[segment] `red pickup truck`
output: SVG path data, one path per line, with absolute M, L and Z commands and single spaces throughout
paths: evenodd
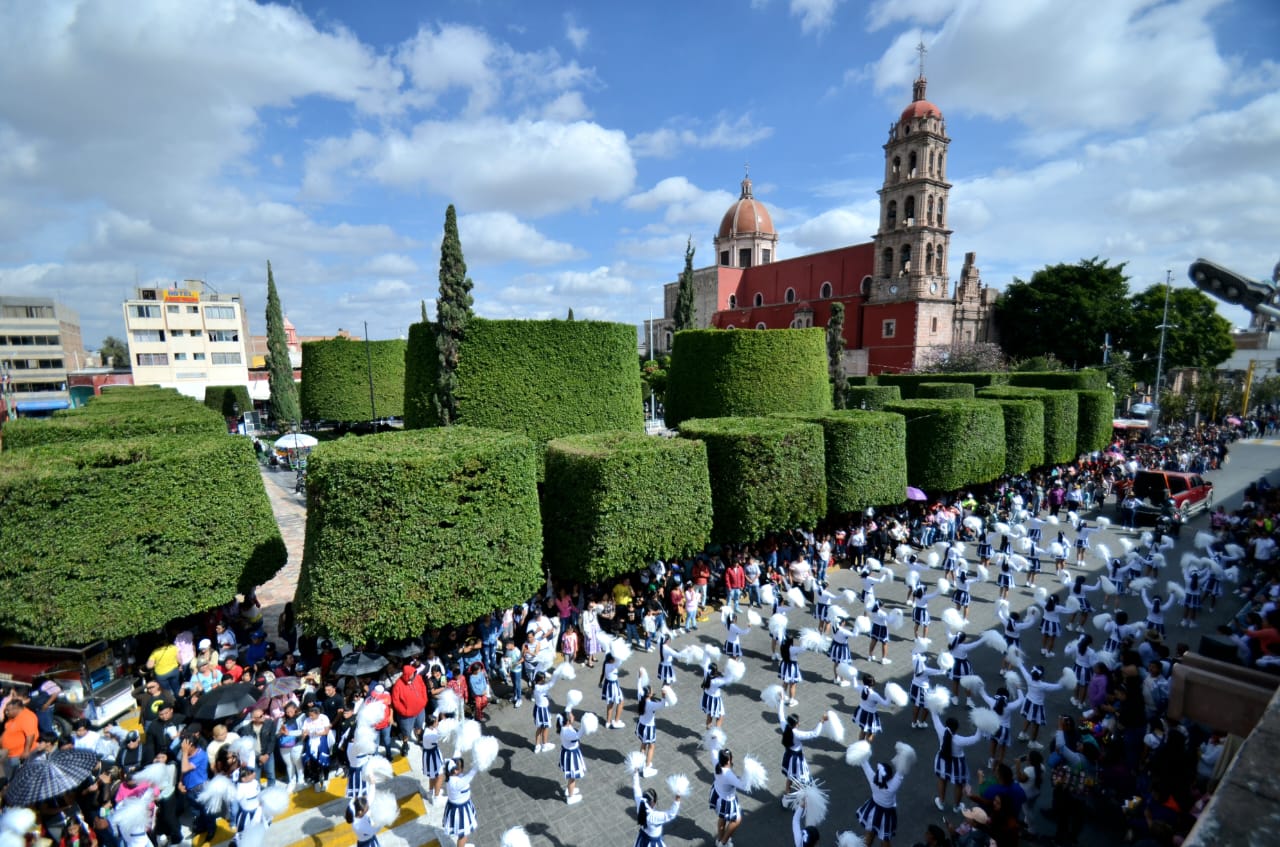
M 1142 502 L 1138 516 L 1157 516 L 1161 514 L 1165 500 L 1172 498 L 1174 504 L 1174 518 L 1180 523 L 1184 523 L 1197 513 L 1210 511 L 1213 501 L 1212 483 L 1206 480 L 1200 474 L 1158 470 L 1144 470 L 1137 473 L 1132 485 L 1133 494 Z

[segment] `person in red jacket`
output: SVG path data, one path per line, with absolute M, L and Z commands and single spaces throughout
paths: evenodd
M 428 693 L 425 681 L 418 672 L 418 668 L 413 663 L 406 663 L 399 678 L 393 683 L 390 694 L 390 700 L 401 737 L 401 754 L 407 756 L 408 744 L 412 741 L 418 741 L 425 725 L 425 713 L 428 701 Z
M 694 588 L 698 592 L 701 606 L 705 607 L 708 602 L 708 585 L 711 574 L 710 566 L 706 559 L 700 557 L 695 562 L 692 573 Z
M 385 754 L 389 759 L 392 755 L 391 740 L 391 725 L 393 717 L 393 707 L 391 695 L 387 691 L 385 686 L 380 683 L 371 683 L 365 699 L 382 703 L 385 707 L 384 716 L 380 722 L 374 725 L 378 746 L 385 749 Z
M 724 580 L 727 596 L 727 604 L 732 607 L 735 614 L 740 611 L 740 601 L 742 592 L 746 584 L 746 572 L 741 562 L 735 559 L 725 571 Z

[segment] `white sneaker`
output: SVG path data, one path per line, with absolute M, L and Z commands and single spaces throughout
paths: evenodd
M 958 696 L 951 696 L 951 706 L 958 706 L 960 702 Z
M 513 707 L 517 709 L 521 708 L 523 705 L 523 701 L 521 701 L 513 703 Z
M 891 664 L 893 660 L 886 656 L 881 658 L 881 664 L 886 665 Z
M 944 811 L 945 809 L 944 803 L 942 799 L 935 797 L 934 802 L 935 807 L 940 811 Z
M 963 813 L 966 808 L 963 803 L 959 803 L 954 806 L 953 811 L 958 814 Z
M 1034 750 L 1044 750 L 1044 745 L 1037 741 L 1030 741 L 1028 744 L 1028 748 Z
M 659 770 L 651 766 L 646 766 L 641 772 L 642 778 L 650 778 L 656 776 Z
M 584 796 L 579 792 L 575 792 L 575 793 L 567 797 L 566 802 L 569 805 L 573 805 L 581 802 Z
M 851 687 L 851 682 L 847 679 L 843 679 L 843 678 L 838 681 L 838 685 L 841 687 Z
M 988 770 L 994 769 L 995 762 L 994 758 L 988 758 L 987 762 L 987 766 Z
M 1028 741 L 1029 735 L 1025 731 L 1018 733 L 1017 738 L 1018 741 Z
M 794 698 L 788 700 L 788 707 L 794 707 L 798 705 L 798 700 Z

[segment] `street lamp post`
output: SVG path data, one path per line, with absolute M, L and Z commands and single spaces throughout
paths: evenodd
M 1158 327 L 1161 331 L 1158 356 L 1153 408 L 1150 428 L 1153 433 L 1158 430 L 1161 413 L 1160 395 L 1163 367 L 1163 361 L 1168 325 L 1168 317 L 1171 283 L 1171 270 L 1166 270 L 1166 288 L 1162 324 Z

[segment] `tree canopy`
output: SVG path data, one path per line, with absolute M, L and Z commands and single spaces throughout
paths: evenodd
M 676 303 L 673 314 L 673 325 L 675 332 L 695 328 L 695 312 L 693 282 L 693 259 L 695 250 L 689 237 L 686 248 L 684 269 L 680 277 Z
M 459 361 L 459 354 L 468 324 L 473 316 L 472 280 L 468 277 L 458 232 L 455 208 L 451 203 L 446 210 L 439 271 L 439 292 L 437 300 L 436 342 L 439 359 L 435 404 L 441 425 L 449 426 L 457 419 L 457 405 L 455 393 L 457 387 L 456 372 Z
M 1212 368 L 1226 360 L 1234 350 L 1230 322 L 1217 313 L 1214 301 L 1197 289 L 1174 287 L 1169 295 L 1169 324 L 1165 340 L 1164 363 L 1166 373 L 1173 368 Z M 1160 342 L 1160 326 L 1164 320 L 1165 284 L 1155 284 L 1132 298 L 1131 325 L 1127 334 L 1134 376 L 1148 383 L 1155 379 Z
M 267 362 L 269 369 L 269 385 L 273 419 L 280 425 L 296 424 L 301 418 L 299 392 L 293 377 L 293 369 L 287 344 L 287 336 L 284 328 L 282 308 L 275 284 L 271 264 L 267 262 L 268 285 L 266 315 L 267 343 L 268 349 Z M 243 407 L 247 411 L 253 407 L 250 403 Z
M 1125 263 L 1113 265 L 1094 257 L 1077 263 L 1052 265 L 1037 271 L 1028 282 L 1015 278 L 996 303 L 996 320 L 1005 354 L 1016 359 L 1051 354 L 1069 365 L 1086 366 L 1101 364 L 1104 338 L 1110 332 L 1112 347 L 1121 346 L 1131 322 L 1128 280 L 1124 273 Z

